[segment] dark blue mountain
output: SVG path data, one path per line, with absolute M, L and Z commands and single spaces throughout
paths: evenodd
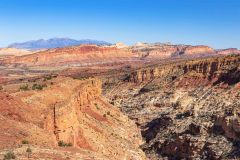
M 31 41 L 29 41 L 21 43 L 15 43 L 8 46 L 8 47 L 12 48 L 25 49 L 35 50 L 39 49 L 43 49 L 58 48 L 70 46 L 74 46 L 82 44 L 88 44 L 105 45 L 110 45 L 112 44 L 104 41 L 93 40 L 89 39 L 77 40 L 66 38 L 53 38 L 46 40 L 42 39 Z

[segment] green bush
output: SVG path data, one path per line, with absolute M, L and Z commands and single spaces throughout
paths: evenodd
M 72 145 L 72 143 L 66 143 L 63 141 L 59 141 L 58 144 L 58 146 L 63 147 L 71 147 Z
M 22 140 L 22 144 L 28 144 L 30 143 L 26 140 Z
M 48 75 L 44 77 L 44 80 L 51 80 L 53 78 L 52 75 Z
M 10 151 L 8 152 L 4 155 L 4 160 L 6 160 L 15 159 L 16 157 L 14 153 L 15 152 Z
M 47 87 L 47 85 L 46 84 L 42 85 L 37 84 L 33 84 L 32 89 L 33 90 L 41 90 L 45 87 Z
M 20 90 L 25 91 L 29 90 L 28 85 L 26 83 L 25 85 L 21 85 L 20 88 Z

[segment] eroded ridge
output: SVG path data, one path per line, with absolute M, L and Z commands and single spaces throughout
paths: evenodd
M 119 107 L 126 114 L 138 124 L 142 131 L 142 135 L 145 139 L 145 143 L 142 147 L 149 159 L 230 159 L 239 158 L 239 141 L 240 125 L 239 109 L 240 105 L 239 101 L 240 95 L 240 56 L 227 56 L 223 57 L 207 58 L 163 65 L 157 65 L 150 67 L 144 68 L 128 73 L 117 80 L 106 80 L 104 90 L 105 95 L 111 103 Z

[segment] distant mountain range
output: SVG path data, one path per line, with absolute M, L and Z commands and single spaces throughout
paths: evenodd
M 58 48 L 70 46 L 74 46 L 82 44 L 94 44 L 102 46 L 103 45 L 111 45 L 111 43 L 103 41 L 94 40 L 88 39 L 78 40 L 67 38 L 54 38 L 46 40 L 42 39 L 36 40 L 24 42 L 22 43 L 14 43 L 8 46 L 10 48 L 27 49 L 34 50 L 43 49 Z

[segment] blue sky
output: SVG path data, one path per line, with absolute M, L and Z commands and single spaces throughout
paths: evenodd
M 209 45 L 215 48 L 224 48 L 233 47 L 240 48 L 240 0 L 0 0 L 0 48 L 12 43 L 43 38 L 62 37 L 67 37 L 77 39 L 93 39 L 109 41 L 113 43 L 120 41 L 129 44 L 133 44 L 139 41 L 148 42 L 169 42 L 194 45 L 203 44 Z

